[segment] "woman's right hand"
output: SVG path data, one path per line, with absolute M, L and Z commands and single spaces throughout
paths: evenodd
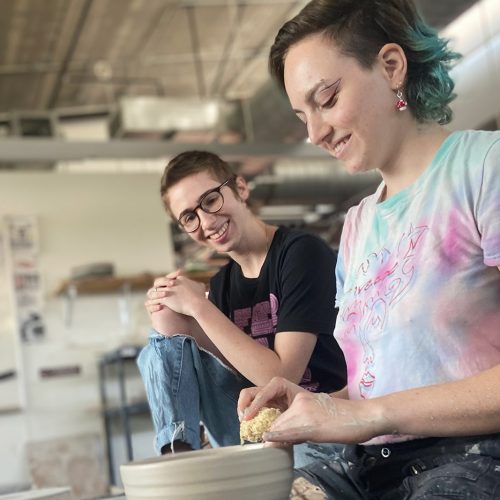
M 166 293 L 166 287 L 168 283 L 179 275 L 179 271 L 167 275 L 156 278 L 154 282 L 154 286 L 147 291 L 147 299 L 144 305 L 151 319 L 153 329 L 159 333 L 167 336 L 180 333 L 189 334 L 191 326 L 190 327 L 189 318 L 172 310 L 167 306 L 161 303 Z
M 254 417 L 262 407 L 269 406 L 278 408 L 283 412 L 287 410 L 298 393 L 307 391 L 286 379 L 282 377 L 273 377 L 267 385 L 260 387 L 252 387 L 244 389 L 240 392 L 238 403 L 238 414 L 241 420 L 248 420 Z
M 157 277 L 154 281 L 153 286 L 148 290 L 146 295 L 147 299 L 144 304 L 147 311 L 150 316 L 154 313 L 163 309 L 167 306 L 161 303 L 162 299 L 166 296 L 166 287 L 172 284 L 175 279 L 181 274 L 181 270 L 177 270 L 164 276 Z

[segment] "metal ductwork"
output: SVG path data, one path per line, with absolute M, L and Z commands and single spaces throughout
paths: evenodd
M 287 96 L 278 86 L 274 81 L 270 80 L 258 90 L 255 95 L 242 103 L 244 114 L 246 138 L 251 141 L 260 142 L 274 142 L 295 143 L 301 141 L 307 137 L 306 129 L 304 125 L 296 116 L 292 110 Z
M 40 111 L 23 111 L 19 112 L 3 113 L 0 117 L 0 137 L 5 137 L 9 136 L 16 137 L 53 137 L 57 136 L 57 123 L 54 114 L 50 112 Z
M 239 104 L 219 99 L 208 99 L 141 96 L 136 97 L 124 97 L 119 100 L 117 110 L 111 117 L 109 126 L 111 137 L 120 138 L 170 138 L 179 132 L 206 132 L 212 135 L 227 132 L 229 117 L 238 111 Z
M 372 193 L 381 180 L 377 171 L 354 175 L 347 173 L 340 163 L 332 158 L 325 159 L 280 159 L 269 168 L 266 173 L 255 177 L 251 182 L 252 192 L 252 197 L 271 205 L 291 203 L 306 204 L 334 204 L 339 211 L 343 211 L 367 194 Z

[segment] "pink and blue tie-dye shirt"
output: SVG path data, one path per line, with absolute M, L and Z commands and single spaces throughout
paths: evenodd
M 367 399 L 411 388 L 461 379 L 478 373 L 500 363 L 500 270 L 500 177 L 500 132 L 465 131 L 452 133 L 443 143 L 426 171 L 409 187 L 383 202 L 379 202 L 384 185 L 349 211 L 345 221 L 337 266 L 337 304 L 339 308 L 335 336 L 347 360 L 349 398 L 354 399 Z M 403 440 L 404 436 L 384 436 L 370 443 Z

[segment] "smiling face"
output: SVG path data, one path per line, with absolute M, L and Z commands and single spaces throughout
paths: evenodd
M 240 178 L 236 178 L 238 196 L 229 185 L 221 186 L 220 191 L 224 199 L 223 206 L 215 213 L 206 213 L 200 207 L 195 211 L 200 220 L 200 226 L 196 231 L 189 233 L 193 240 L 203 245 L 211 247 L 218 252 L 229 252 L 236 249 L 244 226 L 243 221 L 249 212 L 244 201 L 248 198 L 248 189 L 246 183 Z M 212 190 L 220 186 L 221 182 L 210 175 L 209 171 L 203 171 L 184 178 L 169 188 L 166 194 L 169 208 L 171 213 L 176 220 L 187 211 L 191 211 L 199 204 L 202 197 Z
M 407 118 L 399 116 L 395 106 L 394 90 L 404 78 L 405 59 L 394 44 L 383 47 L 372 69 L 363 68 L 354 58 L 341 54 L 332 41 L 316 33 L 290 47 L 285 59 L 284 70 L 284 84 L 291 104 L 298 117 L 306 124 L 310 141 L 324 149 L 332 156 L 340 160 L 350 173 L 387 168 L 395 159 Z

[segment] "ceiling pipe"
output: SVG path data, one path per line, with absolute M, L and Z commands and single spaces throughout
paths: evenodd
M 326 157 L 326 153 L 319 148 L 308 144 L 286 144 L 273 142 L 256 144 L 242 143 L 235 144 L 205 143 L 187 143 L 168 141 L 131 139 L 127 140 L 95 141 L 68 141 L 51 138 L 23 138 L 7 137 L 0 140 L 0 163 L 32 163 L 100 159 L 149 159 L 170 157 L 191 149 L 198 149 L 211 151 L 219 155 L 228 161 L 244 161 L 248 158 L 268 158 L 271 162 L 281 157 L 308 158 Z
M 206 86 L 202 61 L 200 57 L 200 45 L 194 7 L 187 7 L 187 15 L 191 45 L 193 54 L 193 60 L 195 71 L 197 76 L 198 90 L 198 94 L 201 99 L 207 95 Z
M 82 8 L 77 24 L 76 28 L 73 33 L 62 64 L 55 83 L 53 87 L 49 98 L 47 108 L 51 109 L 55 107 L 57 102 L 62 85 L 63 79 L 68 69 L 69 65 L 72 60 L 82 32 L 92 5 L 93 0 L 86 0 Z

